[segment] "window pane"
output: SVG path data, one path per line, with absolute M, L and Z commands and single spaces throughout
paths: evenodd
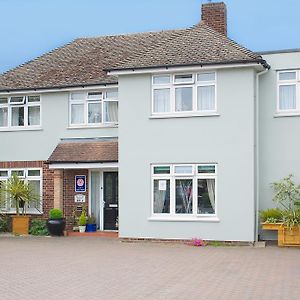
M 180 174 L 192 174 L 193 172 L 193 167 L 191 166 L 175 166 L 175 173 Z
M 200 165 L 202 166 L 198 166 L 198 173 L 215 173 L 215 166 L 213 165 Z
M 192 92 L 192 88 L 190 87 L 184 87 L 180 88 L 176 88 L 175 97 L 175 106 L 176 106 L 175 110 L 178 111 L 192 111 L 193 109 Z
M 106 94 L 106 99 L 118 99 L 118 90 L 109 90 L 111 91 L 107 91 Z
M 40 102 L 40 96 L 28 96 L 28 101 L 29 103 L 36 102 Z
M 168 75 L 162 75 L 160 76 L 153 76 L 153 84 L 169 84 L 170 82 L 170 76 Z
M 89 103 L 88 106 L 88 123 L 101 123 L 102 121 L 102 107 L 101 102 L 99 103 Z
M 28 170 L 28 176 L 40 176 L 40 170 Z
M 89 92 L 88 95 L 88 99 L 98 100 L 102 99 L 102 92 Z
M 2 170 L 0 170 L 0 177 L 7 177 L 8 175 L 8 171 Z
M 8 98 L 4 97 L 0 97 L 0 104 L 7 104 L 8 102 Z
M 29 184 L 32 191 L 35 195 L 37 199 L 35 199 L 30 202 L 29 203 L 28 207 L 31 208 L 35 208 L 40 209 L 41 204 L 40 201 L 41 203 L 40 195 L 41 197 L 40 190 L 40 184 L 41 184 L 40 180 L 28 180 L 28 184 Z
M 282 110 L 296 109 L 296 85 L 283 85 L 279 86 L 279 109 Z
M 158 167 L 154 167 L 154 174 L 170 174 L 170 167 L 168 166 L 156 166 Z
M 215 179 L 198 179 L 198 204 L 197 213 L 200 214 L 214 214 L 215 212 Z
M 12 126 L 24 126 L 24 107 L 12 107 Z
M 84 93 L 71 93 L 71 100 L 84 100 L 86 96 L 86 94 Z
M 8 126 L 8 109 L 7 107 L 3 107 L 1 108 L 0 106 L 0 127 L 4 127 Z
M 192 214 L 193 191 L 192 186 L 192 179 L 176 179 L 175 183 L 176 185 L 176 213 L 185 214 Z
M 183 74 L 181 75 L 175 75 L 175 80 L 174 78 L 175 83 L 191 83 L 193 80 L 193 75 L 191 74 Z
M 29 106 L 28 109 L 28 125 L 40 125 L 40 106 Z
M 169 179 L 163 180 L 154 180 L 154 186 L 153 211 L 155 213 L 170 213 L 170 181 Z
M 11 173 L 11 175 L 16 175 L 20 177 L 24 177 L 24 170 L 12 170 Z
M 2 192 L 1 188 L 5 183 L 7 181 L 3 180 L 1 181 L 0 179 L 0 210 L 5 210 L 7 207 L 7 195 L 3 190 Z
M 197 102 L 198 110 L 205 110 L 203 111 L 210 110 L 215 110 L 215 86 L 200 86 L 198 87 L 197 88 Z
M 25 99 L 25 97 L 23 96 L 14 96 L 10 98 L 10 103 L 15 104 L 23 104 Z
M 197 74 L 197 81 L 214 81 L 215 79 L 215 73 L 213 72 L 211 73 L 203 73 Z
M 158 89 L 154 90 L 154 112 L 169 112 L 170 110 L 170 89 Z
M 105 122 L 118 122 L 118 102 L 116 101 L 111 101 L 109 102 L 105 101 L 104 104 L 104 118 Z
M 296 72 L 283 72 L 279 73 L 279 80 L 295 80 L 296 78 Z
M 83 124 L 84 122 L 84 104 L 72 104 L 71 107 L 71 124 Z

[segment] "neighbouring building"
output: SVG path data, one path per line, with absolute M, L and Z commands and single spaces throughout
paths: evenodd
M 84 205 L 96 216 L 98 230 L 118 230 L 120 238 L 186 239 L 197 237 L 209 240 L 252 241 L 262 238 L 275 238 L 259 231 L 258 210 L 273 206 L 270 183 L 292 173 L 300 181 L 300 172 L 298 155 L 299 145 L 296 136 L 300 113 L 300 50 L 294 50 L 254 53 L 228 38 L 226 8 L 225 3 L 208 3 L 202 5 L 202 21 L 193 27 L 184 29 L 79 39 L 0 75 L 0 183 L 15 173 L 32 184 L 41 196 L 41 203 L 26 208 L 32 215 L 46 218 L 52 207 L 62 208 L 67 219 L 68 230 L 72 229 L 72 215 Z M 8 198 L 1 210 L 9 215 L 15 213 L 14 204 Z

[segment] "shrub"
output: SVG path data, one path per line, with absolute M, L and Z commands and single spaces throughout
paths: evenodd
M 260 217 L 262 222 L 272 223 L 281 222 L 282 220 L 283 213 L 280 209 L 276 208 L 271 208 L 273 209 L 268 209 L 260 212 Z
M 79 218 L 78 225 L 81 226 L 85 226 L 87 221 L 87 218 L 85 212 L 83 211 L 80 216 Z
M 29 234 L 39 236 L 44 236 L 49 235 L 48 229 L 47 229 L 46 225 L 46 221 L 41 219 L 34 219 L 31 221 L 31 225 L 29 230 Z
M 1 215 L 0 216 L 0 232 L 7 232 L 9 228 L 9 220 L 7 216 Z
M 52 219 L 59 219 L 63 218 L 63 214 L 62 210 L 54 208 L 55 209 L 51 209 L 49 213 L 49 218 Z
M 88 217 L 87 220 L 87 224 L 96 224 L 96 219 L 94 215 L 92 215 Z

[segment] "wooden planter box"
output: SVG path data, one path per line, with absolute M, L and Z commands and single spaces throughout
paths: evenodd
M 262 229 L 267 230 L 277 230 L 278 232 L 278 246 L 288 246 L 292 247 L 293 246 L 298 247 L 296 246 L 300 247 L 300 227 L 296 226 L 291 229 L 284 227 L 282 223 L 262 223 Z
M 30 217 L 28 216 L 12 216 L 12 232 L 13 234 L 28 235 L 29 225 L 29 221 Z

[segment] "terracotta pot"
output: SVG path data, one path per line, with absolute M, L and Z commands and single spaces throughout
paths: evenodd
M 12 216 L 12 230 L 13 234 L 15 234 L 28 235 L 29 225 L 29 221 L 30 217 L 28 216 Z

